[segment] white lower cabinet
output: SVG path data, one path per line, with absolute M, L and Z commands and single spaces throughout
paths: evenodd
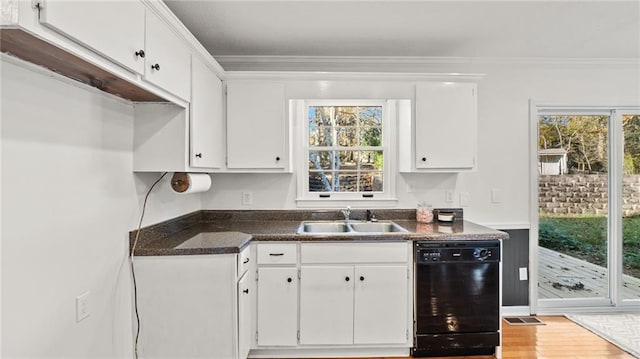
M 399 344 L 406 343 L 409 335 L 407 318 L 408 304 L 408 267 L 404 265 L 380 266 L 355 266 L 354 315 L 354 344 Z
M 412 291 L 410 270 L 411 260 L 411 247 L 409 242 L 342 242 L 300 242 L 296 248 L 292 243 L 280 244 L 257 244 L 258 262 L 257 324 L 258 330 L 256 354 L 270 356 L 297 357 L 330 355 L 326 350 L 339 350 L 349 354 L 362 356 L 394 350 L 401 355 L 412 346 L 412 338 L 409 334 L 412 321 Z
M 139 358 L 228 358 L 247 359 L 255 330 L 253 309 L 255 305 L 255 270 L 248 269 L 244 274 L 238 271 L 239 254 L 213 254 L 207 255 L 162 256 L 135 257 L 134 264 L 137 288 L 138 310 L 140 314 L 140 336 L 137 353 Z M 248 246 L 244 251 L 251 251 Z
M 257 324 L 257 345 L 262 346 L 297 346 L 298 312 L 298 271 L 296 267 L 259 267 L 258 271 Z
M 302 265 L 301 270 L 300 293 L 300 345 L 319 344 L 353 344 L 354 282 L 353 278 L 354 270 L 353 266 L 308 266 Z

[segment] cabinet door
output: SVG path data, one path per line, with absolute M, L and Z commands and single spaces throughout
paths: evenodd
M 408 341 L 408 271 L 407 266 L 355 266 L 354 344 L 402 344 Z
M 222 82 L 200 59 L 194 56 L 192 60 L 192 77 L 191 81 L 192 89 L 191 97 L 190 126 L 190 163 L 191 167 L 212 168 L 223 168 L 225 163 L 225 135 L 223 119 L 222 97 Z
M 190 99 L 190 52 L 181 38 L 166 24 L 163 21 L 150 11 L 146 11 L 146 27 L 145 36 L 146 44 L 145 48 L 146 52 L 146 64 L 144 74 L 146 80 L 187 101 Z
M 144 59 L 135 53 L 144 50 L 145 8 L 142 2 L 136 1 L 87 1 L 45 0 L 40 13 L 40 22 L 44 25 L 85 46 L 119 64 L 135 72 L 142 74 L 144 70 Z
M 417 169 L 443 169 L 454 168 L 469 169 L 475 167 L 477 109 L 476 84 L 472 83 L 425 83 L 416 85 L 415 159 L 415 165 Z
M 260 267 L 258 271 L 258 293 L 257 326 L 258 346 L 295 346 L 297 342 L 298 286 L 297 269 L 293 267 Z
M 301 266 L 300 313 L 300 344 L 353 344 L 353 292 L 354 282 L 352 266 Z
M 254 290 L 252 286 L 252 279 L 255 278 L 249 271 L 238 281 L 238 358 L 242 359 L 247 358 L 251 345 L 252 331 L 251 318 L 252 320 L 251 309 L 252 297 L 254 294 Z
M 227 146 L 228 168 L 239 169 L 286 169 L 288 161 L 288 141 L 285 111 L 285 88 L 283 84 L 272 83 L 227 82 Z

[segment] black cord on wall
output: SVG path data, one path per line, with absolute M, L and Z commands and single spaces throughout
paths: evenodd
M 134 357 L 137 359 L 138 357 L 138 344 L 140 332 L 140 317 L 138 309 L 137 286 L 134 267 L 133 263 L 134 259 L 134 255 L 135 249 L 137 245 L 144 216 L 147 202 L 149 196 L 151 192 L 154 188 L 165 176 L 169 172 L 164 172 L 151 186 L 147 192 L 145 196 L 143 204 L 140 218 L 138 226 L 136 231 L 136 235 L 131 249 L 130 258 L 130 262 L 133 285 L 134 307 L 136 318 L 136 332 L 134 346 Z

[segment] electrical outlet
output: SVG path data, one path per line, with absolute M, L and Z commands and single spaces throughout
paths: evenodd
M 242 192 L 242 204 L 245 205 L 251 205 L 252 203 L 252 192 Z
M 495 189 L 495 188 L 491 190 L 491 197 L 492 203 L 501 203 L 502 199 L 502 194 L 500 189 Z
M 520 267 L 519 270 L 519 279 L 520 281 L 524 281 L 528 280 L 528 272 L 526 267 Z
M 86 318 L 90 315 L 90 304 L 89 306 L 90 291 L 88 291 L 83 294 L 77 297 L 76 298 L 76 322 L 80 322 Z
M 460 195 L 460 206 L 463 207 L 468 206 L 469 202 L 469 192 L 461 192 Z
M 454 190 L 445 190 L 445 203 L 453 203 L 454 197 Z

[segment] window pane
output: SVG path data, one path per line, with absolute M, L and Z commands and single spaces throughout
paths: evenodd
M 358 177 L 356 173 L 351 173 L 349 174 L 339 174 L 339 184 L 336 190 L 340 192 L 358 192 Z
M 539 143 L 538 156 L 539 239 L 538 258 L 539 263 L 538 292 L 540 299 L 609 297 L 607 250 L 608 246 L 607 225 L 608 203 L 608 116 L 590 116 L 573 115 L 569 116 L 538 116 Z
M 357 117 L 358 119 L 357 112 L 358 108 L 349 106 L 339 106 L 335 108 L 336 124 L 338 126 L 357 126 Z
M 335 169 L 340 170 L 357 170 L 357 157 L 358 151 L 339 151 L 339 156 L 338 161 Z
M 332 190 L 333 176 L 333 172 L 311 172 L 310 170 L 309 177 L 309 192 L 331 192 Z
M 309 127 L 309 146 L 333 146 L 332 135 L 332 128 L 323 126 Z
M 382 142 L 382 127 L 364 127 L 360 129 L 360 146 L 381 146 Z
M 359 183 L 359 190 L 362 192 L 383 192 L 383 172 L 364 172 L 360 174 Z
M 631 277 L 640 278 L 640 116 L 636 115 L 623 115 L 624 151 L 622 200 L 623 212 L 623 217 L 622 221 L 623 225 L 623 285 L 621 294 L 623 299 L 638 299 L 637 292 L 629 290 L 632 286 Z
M 331 113 L 332 107 L 314 106 L 309 106 L 309 112 L 308 116 L 309 120 L 309 129 L 313 126 L 332 126 L 331 119 L 332 115 Z
M 379 170 L 383 169 L 383 151 L 362 151 L 360 155 L 360 170 Z
M 351 147 L 357 146 L 357 127 L 338 127 L 337 130 L 337 136 L 338 146 Z
M 382 122 L 382 106 L 371 106 L 369 107 L 360 107 L 359 117 L 360 125 L 363 126 L 381 126 Z
M 335 153 L 332 151 L 309 151 L 309 170 L 329 170 L 333 169 L 332 164 L 334 160 L 333 154 Z

